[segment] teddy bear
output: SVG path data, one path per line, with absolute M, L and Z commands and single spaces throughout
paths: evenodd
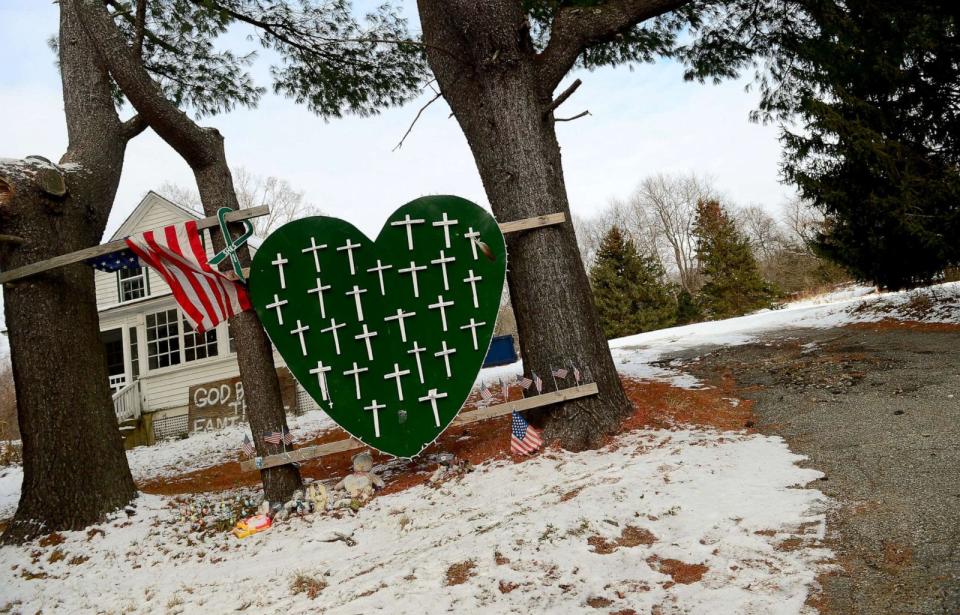
M 379 476 L 372 471 L 373 465 L 373 460 L 370 452 L 362 452 L 352 457 L 354 472 L 347 476 L 336 485 L 334 489 L 346 491 L 351 498 L 358 499 L 366 499 L 373 495 L 375 488 L 382 488 L 386 485 Z

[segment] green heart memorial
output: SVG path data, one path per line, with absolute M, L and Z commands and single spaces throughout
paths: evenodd
M 349 223 L 332 217 L 312 217 L 290 222 L 272 233 L 257 250 L 249 277 L 251 299 L 266 330 L 291 372 L 326 413 L 355 438 L 385 453 L 401 457 L 413 457 L 434 441 L 457 415 L 474 384 L 493 336 L 506 269 L 506 252 L 502 232 L 491 215 L 472 202 L 453 196 L 431 196 L 414 200 L 393 212 L 374 242 Z

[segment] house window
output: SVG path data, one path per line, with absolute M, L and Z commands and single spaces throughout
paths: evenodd
M 120 302 L 125 302 L 141 298 L 147 295 L 146 278 L 146 269 L 139 267 L 134 268 L 125 268 L 118 271 L 119 296 Z
M 217 334 L 216 329 L 211 329 L 203 333 L 197 333 L 186 320 L 183 321 L 184 339 L 184 357 L 187 362 L 215 356 L 218 354 L 217 343 Z
M 148 365 L 151 370 L 179 364 L 181 360 L 180 352 L 179 315 L 177 309 L 172 309 L 146 315 L 147 348 L 148 352 Z

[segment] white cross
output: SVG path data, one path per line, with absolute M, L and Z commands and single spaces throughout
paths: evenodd
M 471 317 L 470 322 L 466 325 L 460 327 L 461 330 L 469 328 L 471 331 L 473 345 L 473 349 L 478 351 L 478 343 L 476 329 L 479 327 L 486 325 L 486 322 L 475 322 L 474 318 Z
M 437 400 L 447 397 L 447 393 L 438 393 L 436 389 L 430 389 L 426 396 L 418 398 L 419 402 L 429 401 L 435 418 L 435 423 L 437 427 L 440 427 L 440 422 L 437 404 Z
M 455 257 L 451 256 L 445 256 L 444 251 L 441 249 L 439 258 L 430 261 L 431 264 L 440 264 L 442 268 L 443 282 L 445 291 L 449 290 L 447 271 L 447 264 L 456 261 Z
M 445 312 L 445 308 L 454 305 L 454 300 L 444 301 L 442 295 L 438 295 L 438 299 L 437 303 L 428 305 L 428 309 L 439 309 L 441 313 L 443 330 L 445 333 L 447 330 L 447 322 Z
M 415 356 L 418 372 L 419 380 L 420 384 L 424 384 L 424 376 L 422 368 L 421 360 L 419 354 L 427 349 L 419 346 L 417 342 L 415 341 L 413 348 L 406 353 L 409 354 L 414 354 Z
M 386 404 L 378 404 L 376 400 L 373 400 L 370 406 L 364 406 L 364 410 L 369 410 L 373 412 L 375 432 L 375 437 L 380 438 L 380 428 L 378 411 L 386 407 Z
M 314 288 L 307 291 L 309 295 L 310 294 L 316 293 L 318 296 L 321 313 L 321 317 L 325 319 L 325 305 L 323 296 L 323 292 L 330 289 L 332 287 L 329 285 L 322 285 L 320 277 L 316 277 L 316 282 L 317 286 Z
M 314 237 L 310 237 L 310 246 L 300 251 L 305 254 L 305 253 L 312 252 L 315 265 L 315 269 L 318 274 L 321 271 L 318 256 L 318 252 L 319 250 L 327 248 L 327 244 L 317 245 Z
M 351 291 L 348 291 L 344 294 L 348 296 L 353 295 L 355 299 L 355 303 L 358 321 L 363 321 L 364 319 L 360 295 L 368 291 L 365 289 L 359 289 L 357 285 L 354 285 Z
M 337 324 L 335 318 L 331 318 L 330 322 L 330 326 L 321 330 L 321 332 L 332 332 L 335 344 L 335 351 L 338 356 L 341 354 L 340 349 L 338 336 L 337 329 L 344 327 L 347 324 L 343 323 Z
M 472 254 L 474 260 L 478 260 L 477 247 L 477 240 L 479 239 L 480 233 L 476 231 L 470 226 L 468 232 L 463 235 L 470 243 Z
M 328 392 L 325 373 L 333 369 L 329 366 L 325 366 L 322 361 L 318 361 L 316 368 L 310 369 L 308 373 L 317 375 L 323 401 L 328 401 Z
M 417 272 L 423 270 L 427 269 L 427 266 L 417 266 L 414 261 L 411 261 L 409 267 L 404 269 L 398 269 L 398 273 L 411 273 L 413 282 L 414 296 L 419 299 L 419 292 Z
M 278 325 L 284 325 L 283 320 L 281 307 L 289 302 L 286 300 L 280 300 L 277 294 L 274 294 L 274 303 L 266 305 L 266 309 L 276 309 L 278 321 Z
M 368 368 L 365 367 L 361 368 L 358 367 L 356 362 L 353 362 L 352 369 L 344 371 L 343 376 L 354 376 L 355 381 L 356 395 L 357 400 L 361 400 L 361 395 L 359 377 L 360 373 L 368 371 Z
M 402 312 L 404 311 L 398 307 L 396 314 L 392 316 L 385 317 L 384 321 L 398 320 L 401 334 L 402 342 L 407 342 L 404 320 L 409 317 L 415 316 L 415 312 Z
M 284 269 L 284 265 L 289 262 L 287 259 L 283 258 L 282 254 L 278 252 L 277 257 L 274 261 L 271 261 L 271 264 L 278 267 L 279 271 L 281 289 L 286 289 L 285 280 Z
M 377 261 L 377 266 L 366 270 L 368 272 L 376 272 L 378 276 L 381 293 L 382 296 L 385 296 L 385 291 L 383 273 L 384 270 L 389 269 L 393 267 L 392 265 L 382 265 L 380 258 Z
M 363 333 L 354 336 L 354 339 L 358 340 L 362 339 L 365 343 L 368 359 L 368 360 L 373 361 L 373 355 L 372 351 L 371 338 L 377 336 L 378 332 L 375 331 L 371 332 L 368 329 L 367 324 L 363 324 Z
M 394 371 L 384 375 L 384 380 L 394 378 L 396 381 L 399 401 L 404 401 L 400 377 L 411 374 L 409 369 L 403 370 L 399 370 L 398 364 L 394 362 Z
M 303 356 L 307 356 L 307 349 L 306 349 L 304 333 L 309 330 L 310 327 L 307 325 L 302 325 L 300 320 L 298 318 L 297 323 L 297 328 L 290 331 L 291 334 L 299 336 L 299 340 Z
M 413 250 L 413 246 L 412 225 L 424 223 L 425 219 L 411 219 L 409 214 L 406 214 L 405 219 L 391 222 L 391 226 L 406 226 L 406 231 L 409 250 Z
M 343 246 L 336 248 L 337 251 L 342 251 L 346 250 L 348 254 L 349 263 L 350 271 L 351 275 L 355 275 L 355 268 L 353 256 L 353 250 L 362 246 L 359 244 L 353 244 L 349 237 L 347 241 Z
M 440 357 L 442 356 L 445 363 L 446 373 L 448 378 L 452 377 L 450 365 L 449 356 L 457 351 L 455 348 L 447 348 L 445 339 L 442 343 L 442 350 L 433 354 L 436 357 Z
M 445 211 L 441 221 L 433 222 L 431 226 L 438 227 L 443 227 L 445 243 L 445 248 L 448 249 L 451 247 L 450 238 L 449 227 L 458 224 L 458 220 L 449 220 Z
M 481 276 L 476 276 L 471 268 L 468 277 L 463 279 L 463 282 L 471 284 L 473 303 L 474 308 L 479 309 L 478 298 L 476 288 L 476 282 L 480 281 L 484 278 Z

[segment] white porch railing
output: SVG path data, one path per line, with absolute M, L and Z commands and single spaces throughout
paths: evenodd
M 125 374 L 118 374 L 109 376 L 109 385 L 111 389 L 114 393 L 118 392 L 126 386 L 126 378 Z
M 142 408 L 142 401 L 140 384 L 140 380 L 136 379 L 117 391 L 112 395 L 116 415 L 119 422 L 140 418 Z

